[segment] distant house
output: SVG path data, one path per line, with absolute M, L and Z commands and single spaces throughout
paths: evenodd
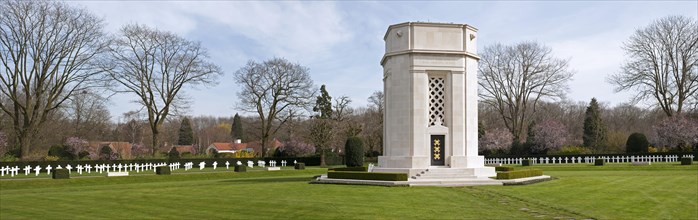
M 232 143 L 227 143 L 221 142 L 213 143 L 206 149 L 206 153 L 209 154 L 213 153 L 214 151 L 220 153 L 234 153 L 241 150 L 245 150 L 248 152 L 261 152 L 262 150 L 261 141 L 256 141 L 245 143 L 241 143 L 240 139 L 236 141 Z M 276 148 L 284 146 L 282 145 L 284 144 L 276 139 L 273 139 L 271 143 L 269 143 L 267 148 L 267 152 L 273 152 Z
M 241 143 L 240 140 L 236 140 L 238 141 L 232 143 L 220 142 L 213 143 L 206 148 L 206 154 L 210 154 L 214 152 L 223 153 L 233 153 L 237 152 L 241 150 L 245 150 L 249 152 L 253 152 L 253 149 L 248 148 L 246 143 Z
M 193 154 L 195 153 L 194 146 L 192 145 L 179 145 L 174 147 L 180 154 L 184 153 L 188 153 Z
M 105 146 L 110 147 L 112 151 L 118 153 L 122 159 L 132 159 L 132 144 L 131 144 L 127 142 L 111 142 L 97 141 L 93 141 L 88 143 L 91 152 L 94 152 L 99 153 L 101 149 Z

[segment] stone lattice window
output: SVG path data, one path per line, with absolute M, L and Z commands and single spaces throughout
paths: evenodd
M 443 123 L 445 120 L 445 77 L 431 76 L 429 78 L 429 126 L 437 125 L 441 125 L 445 126 L 445 123 Z

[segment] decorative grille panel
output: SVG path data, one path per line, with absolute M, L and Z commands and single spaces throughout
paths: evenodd
M 438 77 L 430 76 L 429 79 L 429 126 L 437 125 L 441 125 L 446 126 L 444 122 L 445 120 L 445 77 Z

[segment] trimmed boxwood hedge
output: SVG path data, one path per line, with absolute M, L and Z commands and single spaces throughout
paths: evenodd
M 299 170 L 304 170 L 305 168 L 305 164 L 303 163 L 296 163 L 294 167 L 294 169 Z
M 543 171 L 539 169 L 528 169 L 526 170 L 521 170 L 502 172 L 498 172 L 496 178 L 499 179 L 514 179 L 530 177 L 543 175 Z
M 532 166 L 534 164 L 533 161 L 534 160 L 526 159 L 524 160 L 522 160 L 522 166 Z
M 160 167 L 156 167 L 156 174 L 159 175 L 171 175 L 171 170 L 169 166 L 158 166 Z
M 335 171 L 361 171 L 366 172 L 368 171 L 368 167 L 347 167 L 343 168 L 331 168 L 328 170 Z
M 52 179 L 70 179 L 70 174 L 68 170 L 66 169 L 57 169 L 52 172 Z
M 247 166 L 243 165 L 235 165 L 234 172 L 246 172 L 246 170 Z
M 682 158 L 681 159 L 681 165 L 691 165 L 692 163 L 692 159 L 688 157 L 684 157 Z
M 495 171 L 513 171 L 514 169 L 514 167 L 500 166 L 499 167 L 495 167 Z
M 370 180 L 394 181 L 407 181 L 407 173 L 380 173 L 372 172 L 346 171 L 328 171 L 328 178 L 339 179 L 347 179 Z
M 605 162 L 605 159 L 597 158 L 599 159 L 595 159 L 594 162 L 595 166 L 603 166 Z

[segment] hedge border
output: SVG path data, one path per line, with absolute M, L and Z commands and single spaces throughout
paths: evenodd
M 169 166 L 158 166 L 160 167 L 156 167 L 156 174 L 159 175 L 171 175 L 171 170 Z
M 680 161 L 681 161 L 681 165 L 692 165 L 692 161 L 693 162 L 691 158 L 687 157 L 682 157 Z
M 495 171 L 503 172 L 512 171 L 514 170 L 514 167 L 502 166 L 497 166 L 499 167 L 495 167 Z
M 328 171 L 328 178 L 337 179 L 347 179 L 368 180 L 391 181 L 407 181 L 408 177 L 406 173 L 385 173 L 369 172 L 347 171 Z
M 359 171 L 366 172 L 368 171 L 368 167 L 346 167 L 342 168 L 331 168 L 327 170 L 334 171 Z
M 543 175 L 543 171 L 539 169 L 529 169 L 525 170 L 520 170 L 504 172 L 498 172 L 497 175 L 496 179 L 516 179 Z
M 70 179 L 70 174 L 68 170 L 66 169 L 56 169 L 52 174 L 52 179 Z

